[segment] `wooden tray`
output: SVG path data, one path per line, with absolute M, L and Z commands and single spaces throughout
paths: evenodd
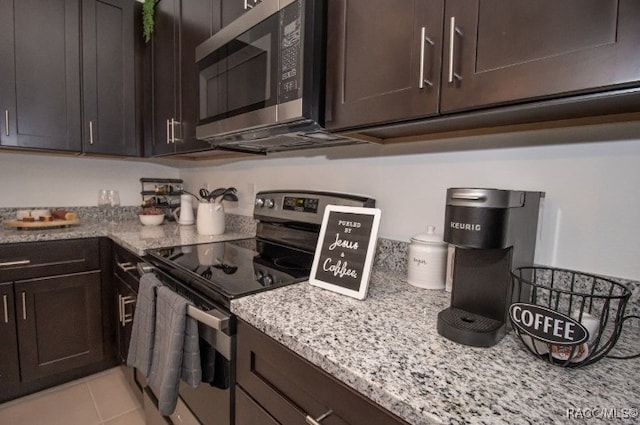
M 19 220 L 5 220 L 3 223 L 5 227 L 10 228 L 22 230 L 27 229 L 44 229 L 53 228 L 66 227 L 74 225 L 80 225 L 80 219 L 68 220 L 64 220 L 56 219 L 52 221 L 42 221 L 26 222 Z

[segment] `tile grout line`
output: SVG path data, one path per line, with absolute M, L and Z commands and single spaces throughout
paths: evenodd
M 100 420 L 100 424 L 103 425 L 104 423 L 104 419 L 103 421 L 102 415 L 98 407 L 96 399 L 89 383 L 89 381 L 88 380 L 85 384 L 87 387 L 93 403 L 94 408 L 97 413 L 98 417 Z

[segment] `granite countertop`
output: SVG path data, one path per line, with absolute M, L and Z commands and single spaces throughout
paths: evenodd
M 0 243 L 15 243 L 97 237 L 105 236 L 110 238 L 120 245 L 141 256 L 149 249 L 185 245 L 249 238 L 255 236 L 249 231 L 228 231 L 221 235 L 211 236 L 198 235 L 195 225 L 185 226 L 179 225 L 174 222 L 166 222 L 158 226 L 143 226 L 136 217 L 135 219 L 123 220 L 113 223 L 96 220 L 82 220 L 80 225 L 54 229 L 46 229 L 38 230 L 34 229 L 20 230 L 0 228 Z
M 375 271 L 372 276 L 368 297 L 360 301 L 312 286 L 306 282 L 231 301 L 231 308 L 238 316 L 367 397 L 412 424 L 562 424 L 583 422 L 585 415 L 597 415 L 601 410 L 586 409 L 617 409 L 615 423 L 637 423 L 637 413 L 640 408 L 640 359 L 626 360 L 603 359 L 592 365 L 577 369 L 566 369 L 546 363 L 530 354 L 512 332 L 492 348 L 476 348 L 457 344 L 438 335 L 436 328 L 437 313 L 450 304 L 450 295 L 443 291 L 426 290 L 407 285 L 403 274 Z M 637 348 L 638 328 L 623 332 L 632 335 L 615 348 L 626 347 L 625 355 Z M 601 423 L 592 417 L 589 423 Z
M 498 424 L 562 424 L 583 421 L 586 416 L 591 424 L 600 422 L 592 417 L 605 409 L 615 409 L 615 423 L 637 423 L 637 413 L 640 408 L 640 359 L 626 360 L 605 359 L 581 369 L 564 369 L 534 358 L 511 333 L 493 348 L 476 348 L 459 345 L 438 335 L 436 329 L 436 314 L 450 304 L 450 295 L 442 291 L 425 290 L 408 285 L 401 269 L 377 267 L 372 276 L 368 298 L 360 301 L 312 286 L 305 282 L 233 300 L 231 308 L 238 316 L 378 404 L 414 425 L 441 423 Z M 116 223 L 87 219 L 78 226 L 44 230 L 17 230 L 0 228 L 0 243 L 11 243 L 106 236 L 138 255 L 144 255 L 146 249 L 248 238 L 255 235 L 255 223 L 250 219 L 230 216 L 226 233 L 218 236 L 199 236 L 194 226 L 181 226 L 171 222 L 158 226 L 142 226 L 136 218 L 120 220 Z M 380 265 L 399 267 L 404 256 L 397 243 L 382 243 L 383 249 L 375 255 Z M 632 328 L 625 331 L 614 352 L 621 346 L 627 354 L 638 351 L 637 338 L 640 328 Z M 638 314 L 635 302 L 626 314 Z

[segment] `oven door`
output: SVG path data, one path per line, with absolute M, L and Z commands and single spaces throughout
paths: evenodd
M 235 355 L 235 316 L 204 298 L 198 293 L 155 267 L 145 263 L 138 263 L 139 273 L 153 272 L 163 284 L 193 302 L 194 306 L 188 306 L 187 314 L 198 322 L 202 376 L 202 380 L 196 388 L 192 388 L 180 381 L 178 403 L 175 412 L 167 418 L 159 414 L 157 400 L 150 387 L 146 387 L 144 393 L 144 407 L 147 425 L 165 425 L 169 423 L 176 425 L 233 425 L 235 373 L 234 359 Z
M 184 404 L 197 419 L 199 424 L 206 425 L 232 425 L 232 416 L 234 376 L 231 368 L 232 346 L 231 337 L 220 332 L 199 321 L 200 348 L 203 373 L 203 380 L 197 388 L 191 388 L 183 382 L 180 382 L 179 395 Z M 171 417 L 174 424 L 190 423 L 181 421 L 184 416 L 177 409 Z

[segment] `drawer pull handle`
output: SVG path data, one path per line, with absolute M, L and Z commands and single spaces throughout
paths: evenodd
M 26 301 L 26 295 L 25 291 L 22 291 L 21 295 L 22 303 L 22 312 L 23 320 L 27 320 Z
M 130 262 L 126 262 L 122 263 L 117 263 L 118 266 L 122 271 L 127 272 L 134 270 L 136 270 L 136 265 L 135 265 Z
M 0 267 L 5 267 L 21 265 L 26 265 L 30 264 L 30 260 L 26 259 L 27 260 L 18 260 L 12 261 L 0 262 Z
M 328 411 L 317 418 L 312 418 L 311 416 L 307 415 L 305 419 L 307 424 L 312 425 L 321 425 L 320 422 L 332 414 L 333 412 L 334 411 L 330 410 Z
M 4 316 L 4 323 L 9 323 L 8 312 L 8 298 L 6 294 L 3 294 L 3 298 Z
M 122 313 L 122 325 L 124 326 L 129 323 L 133 323 L 133 313 L 126 314 L 126 306 L 131 304 L 135 304 L 137 300 L 138 299 L 134 296 L 124 296 L 126 297 L 121 297 Z

